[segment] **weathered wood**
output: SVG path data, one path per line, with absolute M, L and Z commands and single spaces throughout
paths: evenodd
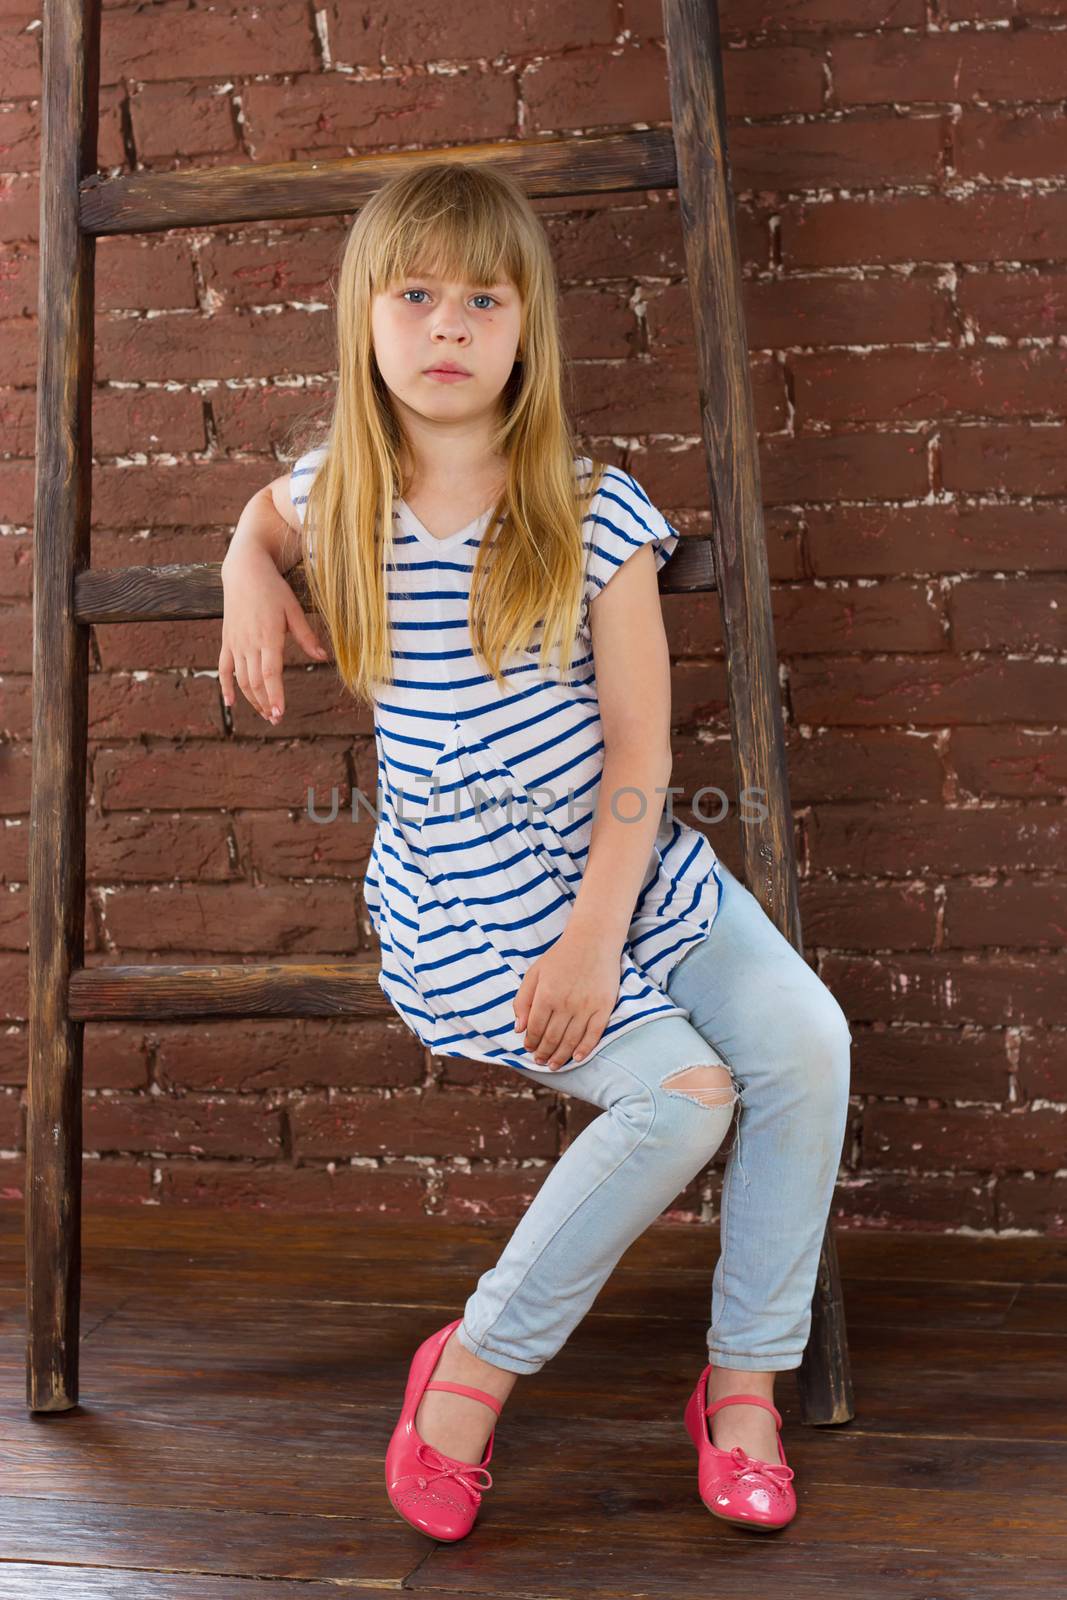
M 158 231 L 178 227 L 342 214 L 357 210 L 376 189 L 399 172 L 438 154 L 470 163 L 491 162 L 511 172 L 534 199 L 674 187 L 675 149 L 670 129 L 644 129 L 592 136 L 485 142 L 316 161 L 253 164 L 172 172 L 138 173 L 113 177 L 92 174 L 81 185 L 80 221 L 84 232 L 95 235 Z
M 194 563 L 81 571 L 75 580 L 75 615 L 82 623 L 221 618 L 223 614 L 223 588 L 220 563 Z M 684 537 L 658 574 L 660 593 L 669 594 L 714 590 L 712 542 L 705 537 Z M 303 567 L 286 572 L 287 581 L 307 608 L 311 603 Z
M 114 1019 L 201 1019 L 210 1017 L 311 1016 L 380 1016 L 396 1014 L 378 983 L 379 961 L 358 961 L 191 965 L 103 965 L 77 970 L 70 979 L 69 1014 L 80 1021 Z
M 537 1376 L 519 1379 L 500 1417 L 488 1491 L 475 1532 L 459 1546 L 437 1545 L 404 1526 L 385 1501 L 381 1464 L 416 1344 L 453 1315 L 508 1239 L 510 1225 L 420 1214 L 382 1216 L 371 1171 L 365 1196 L 346 1186 L 333 1213 L 232 1210 L 221 1229 L 217 1207 L 182 1203 L 162 1188 L 159 1205 L 86 1208 L 86 1353 L 92 1364 L 95 1403 L 30 1427 L 12 1385 L 0 1392 L 0 1440 L 9 1484 L 0 1504 L 1 1600 L 233 1600 L 254 1597 L 417 1593 L 421 1600 L 580 1597 L 621 1600 L 659 1590 L 651 1575 L 670 1574 L 670 1598 L 752 1600 L 773 1590 L 811 1600 L 863 1591 L 866 1600 L 1018 1600 L 1060 1593 L 1064 1560 L 1063 1320 L 1029 1332 L 1011 1322 L 1016 1305 L 1064 1296 L 1067 1239 L 943 1237 L 857 1229 L 838 1236 L 864 1382 L 862 1414 L 851 1427 L 801 1428 L 794 1375 L 781 1373 L 776 1388 L 786 1454 L 797 1475 L 799 1511 L 784 1538 L 764 1538 L 711 1519 L 698 1498 L 696 1457 L 681 1427 L 681 1409 L 703 1362 L 714 1252 L 702 1227 L 657 1222 L 632 1244 L 569 1342 Z M 0 1212 L 0 1293 L 14 1297 L 22 1281 L 16 1214 Z M 1003 1484 L 1025 1478 L 1027 1495 L 1008 1504 Z M 17 1346 L 0 1331 L 0 1362 L 12 1366 Z M 605 1492 L 603 1461 L 612 1460 L 611 1493 Z
M 82 1026 L 68 1015 L 69 973 L 84 961 L 85 813 L 88 707 L 88 628 L 73 615 L 74 577 L 90 560 L 91 440 L 95 241 L 78 229 L 79 182 L 97 165 L 99 0 L 56 0 L 44 8 L 40 210 L 39 350 L 34 523 L 32 776 L 30 816 L 29 1041 L 26 1182 L 27 1399 L 32 1410 L 64 1411 L 77 1402 L 80 1270 Z
M 726 655 L 731 741 L 737 794 L 759 794 L 765 815 L 740 826 L 744 881 L 786 938 L 803 954 L 797 891 L 797 873 L 760 483 L 759 459 L 727 143 L 726 109 L 716 0 L 664 0 L 664 20 L 679 194 L 696 349 L 700 409 L 713 523 L 712 535 Z M 801 1370 L 805 1420 L 814 1423 L 840 1422 L 853 1416 L 851 1382 L 831 1230 L 828 1226 L 822 1252 L 810 1336 Z

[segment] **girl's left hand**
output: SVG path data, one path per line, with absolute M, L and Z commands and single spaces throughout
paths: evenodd
M 551 948 L 529 966 L 514 999 L 517 1030 L 525 1033 L 525 1046 L 548 1071 L 557 1070 L 573 1057 L 578 1063 L 594 1049 L 615 1006 L 619 988 L 621 948 L 602 938 L 569 927 Z

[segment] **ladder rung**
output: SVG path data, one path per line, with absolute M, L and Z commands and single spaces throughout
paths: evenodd
M 80 1021 L 124 1019 L 156 1020 L 178 1018 L 285 1016 L 396 1015 L 378 983 L 378 959 L 328 962 L 196 965 L 106 965 L 75 969 L 70 978 L 68 998 L 69 1018 Z
M 221 618 L 223 614 L 223 588 L 220 562 L 85 570 L 75 576 L 75 620 L 85 623 Z M 687 593 L 714 589 L 712 542 L 708 537 L 685 537 L 659 574 L 660 593 Z M 285 576 L 299 599 L 310 607 L 305 574 L 298 566 Z
M 500 141 L 317 161 L 272 163 L 115 176 L 91 175 L 79 182 L 79 226 L 85 235 L 127 234 L 206 224 L 320 216 L 356 211 L 386 181 L 407 166 L 419 165 L 436 156 L 473 162 L 491 161 L 512 171 L 532 199 L 675 187 L 678 167 L 671 127 L 592 136 Z

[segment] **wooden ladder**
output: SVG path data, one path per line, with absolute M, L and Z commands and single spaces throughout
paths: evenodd
M 718 591 L 725 640 L 735 787 L 764 794 L 767 817 L 741 828 L 744 880 L 786 937 L 802 952 L 793 837 L 726 133 L 718 18 L 714 0 L 663 0 L 673 127 L 603 135 L 477 144 L 391 155 L 105 177 L 96 174 L 101 0 L 51 0 L 44 10 L 38 397 L 34 531 L 32 786 L 29 867 L 31 901 L 26 1233 L 28 1406 L 35 1411 L 64 1411 L 78 1403 L 83 1035 L 85 1021 L 392 1014 L 372 961 L 84 967 L 89 624 L 222 618 L 223 592 L 218 563 L 94 570 L 90 567 L 91 427 L 96 237 L 232 222 L 351 213 L 394 173 L 429 156 L 498 163 L 513 173 L 533 198 L 677 188 L 698 362 L 701 420 L 713 521 L 712 539 L 684 539 L 659 575 L 662 593 Z M 833 1229 L 828 1224 L 821 1253 L 808 1346 L 798 1375 L 803 1421 L 836 1424 L 854 1416 L 847 1343 Z M 293 586 L 307 600 L 301 571 Z

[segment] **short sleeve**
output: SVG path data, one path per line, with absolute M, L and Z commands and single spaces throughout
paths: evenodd
M 587 608 L 628 558 L 646 544 L 653 544 L 657 574 L 671 557 L 681 536 L 652 502 L 636 479 L 620 468 L 608 466 L 590 506 L 587 565 L 584 589 Z
M 291 501 L 303 528 L 308 495 L 312 481 L 327 452 L 325 447 L 318 447 L 298 457 L 291 469 L 289 483 Z M 313 556 L 312 541 L 309 533 L 307 542 L 309 559 Z

